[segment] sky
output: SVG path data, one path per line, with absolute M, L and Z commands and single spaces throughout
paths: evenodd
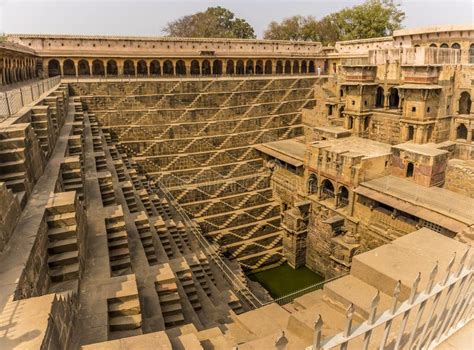
M 134 35 L 157 36 L 163 35 L 162 29 L 168 22 L 185 15 L 204 10 L 210 6 L 222 6 L 234 12 L 237 16 L 245 19 L 253 26 L 258 37 L 261 38 L 265 29 L 272 20 L 280 21 L 284 18 L 294 15 L 310 15 L 319 18 L 348 6 L 352 6 L 364 2 L 360 0 L 227 0 L 217 1 L 195 0 L 103 0 L 96 1 L 82 0 L 0 0 L 0 33 L 76 34 L 101 35 Z M 449 24 L 474 24 L 474 0 L 398 0 L 406 16 L 403 26 L 409 28 Z

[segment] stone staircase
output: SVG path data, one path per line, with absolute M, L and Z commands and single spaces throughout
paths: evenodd
M 73 191 L 69 192 L 59 192 L 50 197 L 45 210 L 45 220 L 47 227 L 47 238 L 48 236 L 47 251 L 48 257 L 47 261 L 49 269 L 48 273 L 51 280 L 50 291 L 60 292 L 66 290 L 73 289 L 77 289 L 77 284 L 82 272 L 84 255 L 81 246 L 85 233 L 85 227 L 82 206 L 77 200 L 76 193 Z
M 105 224 L 107 235 L 107 243 L 108 247 L 111 276 L 119 276 L 131 273 L 131 263 L 130 254 L 127 231 L 126 231 L 122 208 L 119 204 L 115 209 L 105 220 Z

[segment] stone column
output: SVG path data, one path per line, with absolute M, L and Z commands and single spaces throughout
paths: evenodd
M 473 129 L 468 129 L 467 136 L 467 143 L 472 143 L 472 141 Z

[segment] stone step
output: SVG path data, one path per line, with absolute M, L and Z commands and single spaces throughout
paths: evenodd
M 168 326 L 172 326 L 179 325 L 184 323 L 184 318 L 183 314 L 173 314 L 175 315 L 165 316 L 164 317 L 165 325 Z
M 118 239 L 114 240 L 108 242 L 108 248 L 111 250 L 113 250 L 121 248 L 128 248 L 128 241 L 126 237 L 126 236 L 119 240 Z
M 139 300 L 138 298 L 134 298 L 134 299 L 112 303 L 109 302 L 108 308 L 109 316 L 117 317 L 118 316 L 123 316 L 136 315 L 141 313 L 140 305 Z
M 77 225 L 73 225 L 55 228 L 50 228 L 48 231 L 48 237 L 50 241 L 66 240 L 75 237 L 77 228 Z
M 48 261 L 48 265 L 51 267 L 61 266 L 74 264 L 78 262 L 79 254 L 80 253 L 76 250 L 77 251 L 70 251 L 49 256 Z
M 61 266 L 60 266 L 52 268 L 49 269 L 49 274 L 53 282 L 60 282 L 73 279 L 77 279 L 79 276 L 79 265 L 80 264 L 77 263 L 73 264 Z
M 141 327 L 142 322 L 142 318 L 140 314 L 136 314 L 138 315 L 121 316 L 117 317 L 110 317 L 109 320 L 110 331 L 115 331 L 132 330 Z
M 170 304 L 179 303 L 180 299 L 180 297 L 178 293 L 176 291 L 175 293 L 162 295 L 160 293 L 159 296 L 160 304 Z
M 24 179 L 26 175 L 25 172 L 21 171 L 22 172 L 14 172 L 4 173 L 0 173 L 0 181 L 6 182 L 16 180 L 20 180 Z
M 127 236 L 127 232 L 125 230 L 121 230 L 115 232 L 107 233 L 107 238 L 109 242 L 117 240 L 121 240 L 125 238 L 126 240 Z
M 22 179 L 9 180 L 5 181 L 6 186 L 15 193 L 25 191 L 26 189 L 26 184 L 27 180 L 24 178 L 20 178 Z
M 75 212 L 72 212 L 68 213 L 53 215 L 48 216 L 47 221 L 49 227 L 52 228 L 56 228 L 75 225 L 76 223 L 76 214 Z
M 131 263 L 129 255 L 120 259 L 111 260 L 110 262 L 110 266 L 113 271 L 122 270 L 120 269 L 125 269 L 131 266 Z
M 109 250 L 109 254 L 110 260 L 114 260 L 123 258 L 123 257 L 131 255 L 130 254 L 130 252 L 128 246 L 126 246 L 128 247 Z
M 20 159 L 24 159 L 24 153 L 25 149 L 23 148 L 16 148 L 18 149 L 14 149 L 0 150 L 0 162 L 4 162 L 15 161 Z
M 351 269 L 351 275 L 378 289 L 385 294 L 391 295 L 398 281 L 401 280 L 401 288 L 400 299 L 405 300 L 409 296 L 413 282 L 420 271 L 421 279 L 419 290 L 425 288 L 429 280 L 429 275 L 438 260 L 438 271 L 445 271 L 447 265 L 456 251 L 458 258 L 467 250 L 464 244 L 435 232 L 426 228 L 423 228 L 410 234 L 395 240 L 374 250 L 354 256 Z M 456 262 L 453 269 L 457 268 Z M 443 247 L 442 251 L 438 247 Z
M 161 305 L 161 310 L 163 315 L 171 315 L 175 314 L 182 313 L 182 307 L 180 303 L 178 301 L 177 303 L 169 304 L 165 304 Z
M 73 237 L 67 239 L 51 241 L 48 244 L 48 253 L 51 254 L 57 254 L 67 252 L 74 251 L 78 249 L 78 244 L 77 237 Z
M 326 284 L 324 287 L 324 294 L 329 300 L 330 304 L 340 308 L 340 312 L 343 314 L 352 302 L 355 311 L 362 319 L 368 319 L 370 312 L 372 300 L 377 293 L 377 289 L 370 285 L 350 275 L 348 275 Z M 391 296 L 380 292 L 380 300 L 378 308 L 380 310 L 386 310 L 390 308 L 391 304 Z

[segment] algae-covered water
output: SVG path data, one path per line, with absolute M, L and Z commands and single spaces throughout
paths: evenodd
M 258 282 L 270 293 L 273 298 L 278 298 L 294 292 L 317 283 L 321 282 L 325 279 L 320 275 L 312 271 L 306 267 L 301 267 L 295 270 L 286 263 L 278 267 L 248 275 L 251 280 Z

